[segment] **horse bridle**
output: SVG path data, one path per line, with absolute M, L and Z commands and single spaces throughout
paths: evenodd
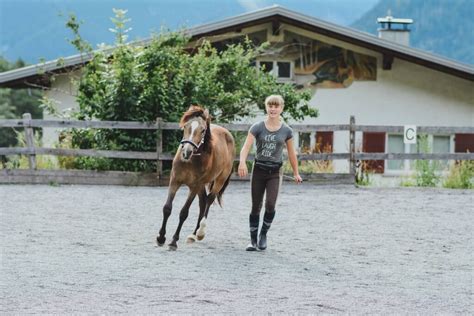
M 205 134 L 207 130 L 207 126 L 202 132 L 202 137 L 200 142 L 199 143 L 199 144 L 194 143 L 192 140 L 184 140 L 184 139 L 179 143 L 182 145 L 187 144 L 187 143 L 192 145 L 194 148 L 194 153 L 197 152 L 201 145 L 204 143 L 205 139 Z M 189 121 L 184 124 L 185 125 L 186 125 L 192 122 L 192 120 Z

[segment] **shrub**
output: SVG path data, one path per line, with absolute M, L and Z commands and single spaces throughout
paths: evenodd
M 356 164 L 356 170 L 355 177 L 356 183 L 357 185 L 366 186 L 372 184 L 372 178 L 373 172 L 369 171 L 371 170 L 368 166 L 370 162 L 368 161 L 358 161 Z
M 415 178 L 417 186 L 426 187 L 434 187 L 439 183 L 440 177 L 435 173 L 438 168 L 438 164 L 436 161 L 424 160 L 415 160 L 415 166 L 416 174 Z M 418 141 L 418 152 L 424 153 L 428 153 L 431 151 L 430 148 L 427 135 L 420 135 Z
M 299 161 L 299 171 L 302 173 L 333 173 L 334 171 L 333 160 L 307 160 L 305 161 Z M 328 145 L 324 147 L 326 148 L 320 149 L 319 143 L 313 148 L 306 147 L 302 149 L 302 153 L 306 154 L 323 153 L 332 153 L 332 146 Z M 292 172 L 291 164 L 287 160 L 283 165 L 284 172 Z
M 23 155 L 19 156 L 10 156 L 8 160 L 0 165 L 0 169 L 29 169 L 29 162 L 28 155 Z M 37 169 L 58 169 L 58 164 L 56 160 L 50 156 L 44 155 L 36 155 L 36 165 Z M 15 131 L 16 135 L 16 141 L 19 147 L 27 147 L 26 142 L 25 131 L 21 132 Z M 41 133 L 38 131 L 34 131 L 34 143 L 35 147 L 42 147 L 41 137 Z
M 474 160 L 467 160 L 465 161 L 461 161 L 456 163 L 450 168 L 449 173 L 443 184 L 444 188 L 465 189 L 470 189 L 474 188 L 473 178 L 474 176 Z

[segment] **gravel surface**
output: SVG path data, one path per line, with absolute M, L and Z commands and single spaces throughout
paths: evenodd
M 473 314 L 473 191 L 458 190 L 406 188 L 355 188 L 351 186 L 325 186 L 284 184 L 277 207 L 277 214 L 269 235 L 267 251 L 251 252 L 243 251 L 248 242 L 249 183 L 231 182 L 224 197 L 224 210 L 216 205 L 211 208 L 206 239 L 194 244 L 185 244 L 186 236 L 192 232 L 197 220 L 197 199 L 191 208 L 190 215 L 183 228 L 176 252 L 155 245 L 155 241 L 161 222 L 167 188 L 90 186 L 0 185 L 1 231 L 0 314 L 48 313 L 57 314 L 104 314 L 117 313 L 140 314 L 223 314 L 318 314 Z M 177 225 L 179 211 L 186 197 L 187 189 L 180 189 L 168 225 L 168 243 Z

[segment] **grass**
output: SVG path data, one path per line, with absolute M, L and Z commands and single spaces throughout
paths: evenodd
M 299 161 L 299 165 L 298 168 L 300 173 L 334 173 L 334 166 L 332 160 L 307 160 L 303 161 Z M 312 149 L 307 147 L 302 149 L 301 152 L 304 154 L 329 153 L 333 152 L 332 151 L 332 146 L 328 145 L 321 149 L 319 143 Z M 290 162 L 286 161 L 283 165 L 283 169 L 285 173 L 293 173 Z
M 29 160 L 27 155 L 15 155 L 10 157 L 0 165 L 0 169 L 29 169 Z M 56 159 L 53 157 L 45 155 L 36 155 L 36 169 L 58 169 L 59 165 Z M 16 132 L 16 135 L 18 142 L 19 147 L 27 147 L 26 143 L 25 132 Z M 35 131 L 34 136 L 34 147 L 42 147 L 41 134 Z
M 474 160 L 467 160 L 465 161 L 460 161 L 451 166 L 448 175 L 443 182 L 443 187 L 447 188 L 456 189 L 474 189 Z

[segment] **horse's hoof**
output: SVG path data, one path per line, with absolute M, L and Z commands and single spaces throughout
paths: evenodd
M 188 236 L 187 239 L 187 243 L 190 244 L 196 242 L 197 238 L 196 240 L 196 235 L 192 234 Z
M 178 247 L 177 246 L 176 244 L 169 244 L 168 246 L 170 251 L 176 251 Z
M 158 236 L 156 241 L 157 241 L 158 246 L 160 246 L 160 247 L 164 245 L 166 239 L 167 238 Z
M 202 240 L 204 239 L 205 235 L 197 235 L 197 240 L 201 241 Z

